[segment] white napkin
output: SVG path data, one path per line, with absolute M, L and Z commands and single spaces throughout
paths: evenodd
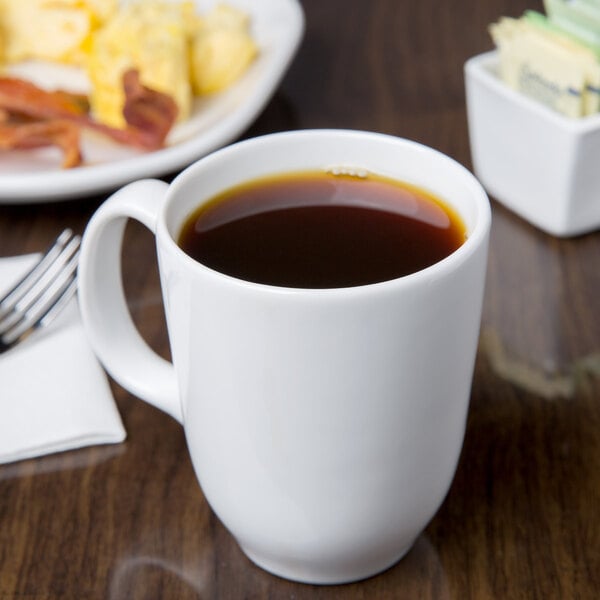
M 123 442 L 126 434 L 105 374 L 93 353 L 84 334 L 75 297 L 61 314 L 45 329 L 37 332 L 21 344 L 0 356 L 0 464 L 91 445 Z M 0 295 L 6 292 L 38 259 L 37 254 L 0 259 Z

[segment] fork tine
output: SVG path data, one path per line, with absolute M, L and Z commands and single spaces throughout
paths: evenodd
M 73 236 L 65 247 L 59 248 L 57 256 L 56 252 L 52 252 L 53 261 L 47 265 L 43 272 L 36 271 L 36 277 L 34 281 L 27 284 L 25 292 L 19 288 L 19 293 L 14 295 L 7 304 L 10 310 L 5 310 L 3 315 L 0 315 L 0 335 L 4 335 L 7 331 L 26 318 L 29 311 L 36 311 L 35 307 L 37 302 L 42 302 L 44 297 L 48 296 L 48 290 L 57 285 L 53 282 L 58 278 L 63 278 L 75 270 L 79 252 L 80 236 Z
M 27 311 L 45 292 L 48 287 L 61 272 L 64 268 L 70 268 L 72 263 L 75 261 L 75 266 L 79 252 L 80 240 L 80 236 L 73 236 L 68 242 L 59 252 L 54 259 L 32 284 L 27 291 L 20 296 L 14 306 L 17 311 Z
M 33 328 L 44 327 L 48 326 L 58 315 L 75 294 L 77 290 L 77 280 L 76 273 L 74 273 L 68 285 L 64 290 L 61 296 L 56 301 L 45 313 L 39 317 Z
M 19 301 L 43 275 L 49 267 L 60 254 L 69 241 L 73 237 L 73 233 L 71 229 L 65 229 L 48 248 L 44 255 L 41 258 L 0 300 L 0 318 L 7 313 L 10 312 Z
M 12 327 L 0 335 L 0 351 L 8 350 L 25 339 L 36 330 L 49 324 L 67 304 L 77 290 L 76 272 L 72 271 L 66 278 L 62 277 L 35 305 Z
M 52 273 L 52 277 L 45 281 L 43 287 L 36 286 L 14 306 L 13 310 L 0 319 L 0 334 L 5 340 L 20 337 L 22 332 L 47 312 L 60 297 L 63 290 L 75 276 L 78 262 L 79 252 L 78 246 L 75 252 L 64 265 L 59 263 L 59 269 L 52 268 L 47 271 Z M 79 243 L 78 238 L 74 242 Z
M 49 324 L 67 304 L 77 289 L 77 270 L 79 254 L 80 237 L 70 231 L 65 230 L 38 263 L 2 300 L 5 304 L 3 313 L 0 311 L 0 353 L 11 348 L 26 338 L 34 331 Z

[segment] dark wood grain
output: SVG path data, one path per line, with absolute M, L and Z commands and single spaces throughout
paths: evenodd
M 543 234 L 493 201 L 493 224 L 481 339 L 464 448 L 454 483 L 442 507 L 406 558 L 385 573 L 352 585 L 321 587 L 292 583 L 272 576 L 251 565 L 210 510 L 195 479 L 180 425 L 111 384 L 128 433 L 127 441 L 117 446 L 88 448 L 0 467 L 0 599 L 294 598 L 300 599 L 592 599 L 600 596 L 600 232 L 564 241 Z M 526 8 L 542 8 L 539 1 L 398 2 L 393 0 L 304 0 L 307 27 L 304 41 L 282 85 L 245 137 L 281 130 L 318 127 L 342 127 L 375 130 L 411 138 L 437 148 L 470 167 L 462 67 L 468 57 L 492 48 L 486 26 L 502 15 L 518 16 Z M 66 225 L 81 232 L 104 196 L 61 203 L 0 207 L 0 257 L 40 250 Z M 143 335 L 158 352 L 169 357 L 152 237 L 142 226 L 128 226 L 124 254 L 124 272 L 132 313 Z

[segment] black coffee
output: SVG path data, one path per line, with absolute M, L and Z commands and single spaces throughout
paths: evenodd
M 440 200 L 429 193 L 413 186 L 377 176 L 359 177 L 318 172 L 298 172 L 251 181 L 222 193 L 194 211 L 185 222 L 178 241 L 181 248 L 199 262 L 222 273 L 251 282 L 298 288 L 333 288 L 357 286 L 390 280 L 421 270 L 448 256 L 465 241 L 466 231 L 460 217 Z

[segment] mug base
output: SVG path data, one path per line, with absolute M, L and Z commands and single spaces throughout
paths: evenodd
M 386 571 L 402 559 L 413 546 L 414 540 L 391 558 L 365 560 L 359 567 L 353 560 L 351 564 L 345 564 L 338 561 L 335 566 L 331 567 L 321 562 L 317 564 L 283 559 L 278 560 L 242 546 L 240 546 L 245 555 L 256 565 L 269 573 L 288 580 L 302 583 L 320 585 L 331 585 L 351 583 L 371 577 Z

